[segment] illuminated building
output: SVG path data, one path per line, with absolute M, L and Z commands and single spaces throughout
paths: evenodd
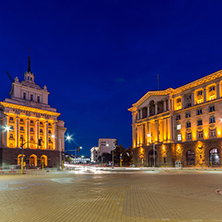
M 182 166 L 221 166 L 222 131 L 222 70 L 221 70 L 197 80 L 175 89 L 169 88 L 165 90 L 151 91 L 148 92 L 128 109 L 132 114 L 132 136 L 133 156 L 134 164 L 152 166 L 154 162 L 154 149 L 153 142 L 155 145 L 155 166 L 174 166 L 175 161 L 181 161 Z
M 111 151 L 115 149 L 116 145 L 116 141 L 117 141 L 116 139 L 104 138 L 100 138 L 98 142 L 98 144 L 100 155 L 104 154 L 102 153 L 107 153 L 111 154 Z
M 16 77 L 14 82 L 12 82 L 12 86 L 10 94 L 11 98 L 7 98 L 2 102 L 0 102 L 0 123 L 1 127 L 0 136 L 0 163 L 3 167 L 9 165 L 20 165 L 22 140 L 23 140 L 23 151 L 25 159 L 24 165 L 27 167 L 35 167 L 43 165 L 50 167 L 56 167 L 61 164 L 64 152 L 64 134 L 66 130 L 64 127 L 64 122 L 57 118 L 61 115 L 57 111 L 48 104 L 48 97 L 49 93 L 46 86 L 42 88 L 35 83 L 35 76 L 31 71 L 30 56 L 29 58 L 28 71 L 24 73 L 24 81 L 19 82 L 19 79 Z M 37 143 L 40 138 L 41 140 L 41 146 Z
M 99 163 L 99 158 L 100 152 L 99 151 L 99 147 L 92 147 L 90 151 L 91 151 L 91 162 L 94 163 Z

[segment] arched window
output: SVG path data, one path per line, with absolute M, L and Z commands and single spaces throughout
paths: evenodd
M 33 166 L 37 166 L 37 156 L 34 154 L 32 154 L 29 158 L 29 165 L 33 167 Z
M 212 149 L 211 149 L 209 153 L 210 163 L 211 167 L 213 165 L 220 165 L 220 154 L 218 149 L 214 148 Z

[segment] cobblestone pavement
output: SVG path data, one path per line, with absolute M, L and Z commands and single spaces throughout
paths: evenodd
M 44 221 L 48 222 L 53 221 L 63 222 L 70 221 L 75 221 L 109 222 L 113 221 L 128 222 L 209 222 L 222 222 L 222 196 L 215 193 L 215 191 L 222 188 L 222 172 L 169 171 L 157 171 L 129 172 L 119 172 L 114 173 L 96 174 L 89 173 L 83 174 L 77 174 L 73 171 L 69 172 L 17 175 L 0 175 L 0 221 L 3 222 L 9 221 L 16 222 Z

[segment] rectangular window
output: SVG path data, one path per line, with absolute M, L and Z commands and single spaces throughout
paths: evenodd
M 40 102 L 40 96 L 37 97 L 37 102 L 41 103 Z
M 180 130 L 181 128 L 181 124 L 178 124 L 177 126 L 177 130 Z
M 202 120 L 198 120 L 197 122 L 197 126 L 203 125 L 202 124 Z
M 215 117 L 210 117 L 209 120 L 210 125 L 211 123 L 215 123 Z
M 209 92 L 215 91 L 215 86 L 211 86 L 209 89 Z
M 201 115 L 202 113 L 202 109 L 198 109 L 197 111 L 197 115 Z
M 192 133 L 187 133 L 187 140 L 192 140 Z
M 178 141 L 181 141 L 182 139 L 182 138 L 181 134 L 178 134 L 177 137 Z
M 187 118 L 191 117 L 191 113 L 189 112 L 186 113 L 186 118 Z
M 23 99 L 26 99 L 26 93 L 23 93 Z
M 186 124 L 186 128 L 190 128 L 191 126 L 191 122 L 187 122 Z
M 209 112 L 214 112 L 215 110 L 215 106 L 214 105 L 209 107 Z
M 214 129 L 210 129 L 210 137 L 216 137 L 216 128 Z
M 180 114 L 179 116 L 178 114 L 176 117 L 176 120 L 180 120 L 181 118 Z
M 33 95 L 31 95 L 31 101 L 33 101 Z
M 197 95 L 200 96 L 202 95 L 202 90 L 201 90 L 197 92 Z
M 10 134 L 10 139 L 13 139 L 13 134 Z
M 203 138 L 203 131 L 198 131 L 198 132 L 197 135 L 198 133 L 198 138 Z

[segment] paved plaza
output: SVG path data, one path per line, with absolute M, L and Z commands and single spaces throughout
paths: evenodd
M 222 189 L 222 171 L 179 170 L 129 171 L 95 171 L 88 170 L 84 171 L 66 171 L 62 172 L 28 173 L 24 175 L 16 174 L 12 175 L 8 174 L 0 174 L 0 222 L 10 221 L 14 222 L 27 221 L 56 221 L 60 222 L 73 221 L 112 222 L 110 221 L 155 222 L 189 222 L 187 221 L 198 222 L 207 221 L 211 222 L 222 221 L 222 196 L 216 193 L 216 190 Z

